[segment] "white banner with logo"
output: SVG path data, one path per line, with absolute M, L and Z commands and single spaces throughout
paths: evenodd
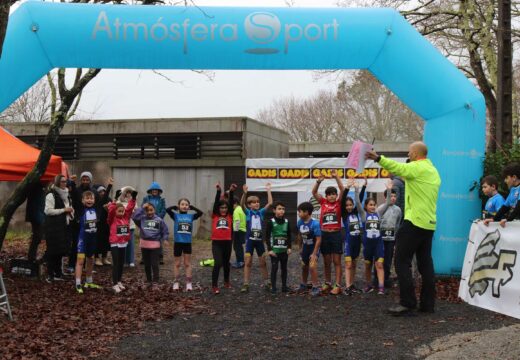
M 246 160 L 246 182 L 250 191 L 265 191 L 265 183 L 272 183 L 272 191 L 295 192 L 299 192 L 310 193 L 315 182 L 320 176 L 326 177 L 320 187 L 322 193 L 327 186 L 336 186 L 336 182 L 331 175 L 331 170 L 336 169 L 340 177 L 345 184 L 347 178 L 354 177 L 360 178 L 365 176 L 368 180 L 367 192 L 383 192 L 385 189 L 385 183 L 389 177 L 389 173 L 380 167 L 377 163 L 370 160 L 366 162 L 364 171 L 360 174 L 356 173 L 356 170 L 346 166 L 346 158 L 286 158 L 282 159 L 264 158 Z M 400 162 L 405 162 L 406 158 L 392 158 Z
M 508 223 L 505 228 L 500 227 L 497 222 L 485 227 L 481 222 L 473 224 L 471 228 L 461 276 L 459 295 L 463 300 L 470 304 L 504 314 L 520 319 L 520 270 L 517 259 L 517 255 L 520 251 L 520 221 Z

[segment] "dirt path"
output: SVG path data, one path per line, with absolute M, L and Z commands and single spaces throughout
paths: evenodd
M 111 358 L 145 359 L 197 358 L 202 359 L 238 359 L 289 358 L 312 359 L 320 357 L 348 357 L 352 359 L 403 359 L 432 355 L 427 352 L 417 353 L 417 348 L 431 343 L 434 339 L 451 334 L 497 328 L 520 323 L 514 319 L 463 304 L 453 304 L 439 300 L 436 314 L 404 318 L 394 318 L 385 314 L 385 310 L 397 298 L 396 288 L 385 296 L 378 296 L 373 293 L 353 297 L 339 296 L 323 296 L 315 299 L 307 295 L 287 294 L 273 295 L 261 289 L 259 271 L 254 270 L 250 294 L 240 294 L 239 289 L 242 282 L 242 270 L 232 270 L 231 279 L 234 289 L 224 290 L 217 296 L 212 295 L 207 288 L 211 278 L 211 268 L 203 268 L 197 265 L 194 268 L 194 280 L 200 282 L 203 290 L 197 294 L 210 309 L 209 314 L 180 315 L 169 321 L 147 324 L 143 333 L 125 338 L 115 345 Z M 295 287 L 299 284 L 299 260 L 297 254 L 292 254 L 289 263 L 289 284 Z M 211 257 L 209 243 L 198 242 L 194 247 L 196 265 L 201 258 Z M 168 258 L 163 273 L 165 278 L 170 279 L 171 259 Z

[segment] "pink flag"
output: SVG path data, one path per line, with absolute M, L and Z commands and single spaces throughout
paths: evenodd
M 365 164 L 365 154 L 373 149 L 373 145 L 359 141 L 354 141 L 346 161 L 346 167 L 349 168 L 355 169 L 358 174 L 364 170 Z

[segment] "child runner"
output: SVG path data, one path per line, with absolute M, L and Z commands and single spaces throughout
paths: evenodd
M 134 252 L 135 244 L 135 233 L 136 225 L 130 217 L 130 223 L 129 228 L 130 234 L 129 239 L 125 248 L 124 265 L 131 267 L 135 267 L 135 250 Z M 115 193 L 120 195 L 114 198 L 118 201 L 126 208 L 129 206 L 129 202 L 131 199 L 131 194 L 135 189 L 130 186 L 125 186 L 119 191 Z
M 151 288 L 154 290 L 158 289 L 159 275 L 159 259 L 161 242 L 168 242 L 168 228 L 164 221 L 160 216 L 156 215 L 154 206 L 149 203 L 145 203 L 142 207 L 137 210 L 132 217 L 133 220 L 140 230 L 140 240 L 139 242 L 144 263 L 145 271 L 147 280 Z
M 112 273 L 113 289 L 115 293 L 119 293 L 125 289 L 122 283 L 122 279 L 125 257 L 125 250 L 130 240 L 131 240 L 130 235 L 131 234 L 130 227 L 131 216 L 136 204 L 136 199 L 138 192 L 131 188 L 131 198 L 128 202 L 127 206 L 120 202 L 113 202 L 109 204 L 107 221 L 110 228 L 110 236 L 109 238 L 111 247 L 112 261 L 113 262 Z M 116 192 L 116 199 L 120 198 L 121 194 L 121 189 Z
M 241 206 L 238 198 L 234 196 L 233 201 L 233 208 L 234 206 L 233 215 L 233 246 L 235 253 L 236 259 L 236 263 L 232 265 L 235 268 L 243 268 L 245 263 L 244 262 L 244 249 L 243 247 L 245 243 L 247 227 L 246 216 Z
M 236 188 L 235 184 L 230 185 L 228 201 L 221 199 L 221 186 L 219 181 L 216 185 L 216 193 L 212 217 L 212 232 L 211 236 L 212 244 L 212 251 L 214 260 L 214 264 L 212 274 L 212 292 L 216 295 L 220 293 L 218 285 L 218 280 L 221 266 L 224 268 L 224 288 L 231 288 L 229 277 L 230 275 L 230 260 L 232 249 L 232 205 L 233 193 Z
M 312 213 L 314 209 L 313 205 L 309 202 L 303 202 L 297 208 L 299 219 L 297 223 L 297 237 L 300 244 L 302 268 L 301 283 L 298 292 L 302 293 L 307 291 L 308 274 L 310 269 L 312 286 L 311 295 L 314 296 L 318 296 L 321 292 L 318 285 L 318 281 L 317 264 L 320 253 L 321 235 L 321 229 L 318 221 L 312 218 Z
M 77 245 L 77 257 L 75 269 L 75 280 L 76 290 L 79 294 L 83 294 L 83 289 L 81 285 L 82 270 L 86 259 L 86 280 L 84 286 L 86 288 L 101 289 L 101 286 L 94 284 L 92 276 L 96 246 L 97 225 L 98 219 L 95 207 L 95 194 L 87 189 L 82 195 L 83 213 L 79 215 L 79 226 L 80 226 Z
M 481 182 L 482 190 L 483 194 L 489 198 L 486 203 L 484 209 L 482 213 L 482 219 L 493 218 L 504 203 L 504 199 L 500 193 L 498 193 L 498 179 L 494 176 L 490 175 L 483 178 Z
M 503 169 L 502 174 L 504 177 L 504 182 L 506 183 L 510 190 L 508 197 L 492 219 L 485 219 L 484 222 L 485 225 L 492 221 L 500 221 L 500 226 L 505 227 L 506 221 L 511 221 L 520 218 L 520 206 L 516 206 L 520 196 L 520 164 L 510 164 Z
M 244 283 L 240 291 L 243 293 L 249 292 L 249 285 L 253 256 L 255 249 L 259 260 L 259 264 L 264 282 L 264 288 L 269 291 L 271 287 L 268 277 L 265 248 L 262 237 L 262 233 L 265 211 L 270 208 L 273 202 L 271 190 L 271 184 L 267 182 L 266 187 L 268 197 L 268 201 L 264 208 L 260 209 L 260 199 L 256 196 L 247 196 L 248 188 L 247 184 L 243 186 L 243 193 L 241 201 L 241 206 L 246 209 L 246 249 L 245 258 L 244 279 Z M 247 198 L 247 208 L 244 206 Z
M 153 181 L 147 191 L 147 195 L 143 199 L 141 207 L 144 203 L 149 203 L 153 205 L 155 209 L 155 214 L 164 220 L 166 213 L 166 203 L 165 199 L 161 196 L 163 192 L 160 186 L 157 182 Z M 160 254 L 160 261 L 163 265 L 163 247 L 161 241 Z
M 396 205 L 397 199 L 397 193 L 394 188 L 390 188 L 390 190 L 384 193 L 385 198 L 387 201 L 388 193 L 390 192 L 390 203 L 386 202 L 377 208 L 377 213 L 381 215 L 381 230 L 384 247 L 384 261 L 383 265 L 384 269 L 384 283 L 385 287 L 391 287 L 390 274 L 394 251 L 396 232 L 401 223 L 402 217 L 402 212 L 399 206 Z
M 110 249 L 109 236 L 109 228 L 107 222 L 108 210 L 108 205 L 111 201 L 109 195 L 113 185 L 114 179 L 109 178 L 107 187 L 102 186 L 98 186 L 96 190 L 99 196 L 99 201 L 96 205 L 96 210 L 98 218 L 97 240 L 95 266 L 111 265 L 111 263 L 107 257 L 107 254 Z
M 354 179 L 349 179 L 341 200 L 341 209 L 342 219 L 345 229 L 345 241 L 344 245 L 345 267 L 345 279 L 346 287 L 344 293 L 348 296 L 361 292 L 354 284 L 356 266 L 356 262 L 361 250 L 362 227 L 362 223 L 353 199 L 348 196 L 349 189 L 354 186 Z M 366 187 L 366 178 L 365 183 L 361 189 L 359 198 L 363 200 Z
M 169 216 L 173 219 L 174 223 L 174 275 L 173 290 L 177 292 L 180 288 L 180 281 L 179 281 L 181 261 L 181 257 L 183 258 L 186 281 L 186 291 L 192 291 L 192 268 L 191 264 L 192 244 L 193 221 L 199 219 L 203 214 L 203 212 L 190 204 L 189 200 L 185 198 L 181 198 L 178 202 L 178 206 L 173 206 L 165 209 Z M 190 210 L 196 213 L 189 213 Z
M 287 292 L 290 290 L 287 286 L 287 269 L 288 257 L 291 253 L 291 228 L 288 219 L 284 217 L 285 213 L 285 205 L 279 201 L 274 204 L 274 210 L 275 216 L 267 223 L 265 235 L 265 240 L 271 261 L 271 293 L 275 294 L 277 292 L 276 283 L 276 278 L 278 270 L 278 263 L 280 263 L 281 267 L 282 292 Z
M 324 197 L 318 193 L 318 189 L 324 177 L 320 176 L 312 190 L 312 195 L 321 204 L 320 223 L 322 235 L 322 240 L 320 250 L 323 255 L 324 263 L 325 282 L 322 288 L 322 292 L 336 295 L 341 293 L 341 257 L 343 253 L 343 241 L 341 233 L 341 207 L 340 200 L 343 196 L 344 188 L 338 173 L 335 169 L 331 171 L 331 175 L 336 181 L 340 192 L 338 197 L 338 191 L 333 185 L 326 188 Z M 331 263 L 334 262 L 335 272 L 335 282 L 331 291 Z
M 376 201 L 372 198 L 367 198 L 365 202 L 365 208 L 362 207 L 359 196 L 359 185 L 355 183 L 356 193 L 355 193 L 357 209 L 365 229 L 363 237 L 363 253 L 365 261 L 365 270 L 366 286 L 363 292 L 368 293 L 373 291 L 371 280 L 372 264 L 375 263 L 378 281 L 378 295 L 385 295 L 384 286 L 384 270 L 383 266 L 384 258 L 384 254 L 383 241 L 381 231 L 381 214 L 376 211 Z M 390 180 L 386 185 L 387 187 L 387 193 L 391 191 L 393 185 Z M 387 195 L 386 204 L 390 204 L 391 197 Z

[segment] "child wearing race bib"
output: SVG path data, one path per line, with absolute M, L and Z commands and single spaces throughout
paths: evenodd
M 110 234 L 109 239 L 111 248 L 112 260 L 113 264 L 112 271 L 113 290 L 116 294 L 126 289 L 122 283 L 122 277 L 125 258 L 125 249 L 130 239 L 130 224 L 131 216 L 136 204 L 136 200 L 138 192 L 132 189 L 131 192 L 131 198 L 128 202 L 127 206 L 120 202 L 113 202 L 109 204 L 107 221 L 110 228 Z M 121 190 L 117 190 L 115 198 L 118 199 L 121 195 Z
M 372 198 L 367 198 L 365 202 L 365 208 L 362 207 L 359 196 L 359 184 L 355 183 L 356 190 L 355 194 L 356 200 L 356 206 L 365 230 L 362 238 L 363 248 L 363 253 L 365 261 L 365 270 L 366 286 L 363 292 L 368 293 L 374 290 L 371 284 L 372 263 L 375 263 L 378 281 L 378 295 L 385 295 L 384 286 L 384 270 L 383 266 L 384 260 L 384 246 L 381 229 L 381 214 L 376 211 L 376 201 Z M 386 185 L 387 191 L 391 191 L 393 185 L 390 180 Z M 387 206 L 390 202 L 390 196 L 387 196 L 386 202 Z
M 271 191 L 271 184 L 267 182 L 266 187 L 268 199 L 267 204 L 260 210 L 260 199 L 256 196 L 247 196 L 248 188 L 247 184 L 243 186 L 243 194 L 241 200 L 241 207 L 245 209 L 246 219 L 246 244 L 245 257 L 244 282 L 240 291 L 246 294 L 249 290 L 249 284 L 254 252 L 256 251 L 259 260 L 259 264 L 264 284 L 264 288 L 270 291 L 271 285 L 268 279 L 268 275 L 266 263 L 266 255 L 262 232 L 265 213 L 271 206 L 273 202 Z M 247 198 L 247 207 L 245 206 Z
M 492 218 L 496 215 L 498 211 L 504 204 L 504 199 L 500 193 L 498 193 L 498 181 L 495 176 L 490 175 L 483 178 L 481 182 L 482 190 L 483 194 L 489 198 L 486 203 L 483 211 L 482 212 L 482 219 Z
M 221 199 L 221 186 L 219 181 L 216 185 L 216 193 L 212 217 L 212 232 L 211 236 L 212 244 L 212 251 L 214 260 L 214 264 L 212 274 L 212 292 L 216 295 L 220 293 L 218 285 L 218 280 L 221 266 L 224 268 L 224 288 L 231 288 L 230 279 L 230 261 L 232 249 L 232 235 L 233 221 L 232 217 L 233 211 L 233 192 L 237 189 L 235 184 L 230 185 L 228 201 Z
M 384 261 L 383 265 L 384 269 L 384 283 L 385 287 L 391 287 L 390 276 L 390 272 L 393 258 L 396 232 L 401 223 L 402 215 L 401 209 L 396 205 L 397 197 L 397 193 L 392 187 L 384 193 L 385 199 L 387 199 L 390 195 L 390 203 L 385 202 L 385 204 L 381 205 L 377 208 L 377 212 L 381 215 L 381 230 L 384 247 Z
M 335 179 L 339 189 L 339 197 L 336 187 L 330 186 L 325 189 L 325 198 L 318 193 L 318 189 L 324 177 L 320 176 L 312 190 L 312 195 L 321 204 L 320 222 L 322 237 L 322 241 L 320 246 L 320 250 L 323 255 L 324 263 L 325 282 L 322 287 L 322 292 L 337 295 L 341 293 L 341 256 L 343 253 L 343 239 L 341 233 L 341 199 L 343 195 L 344 188 L 336 168 L 331 171 L 331 176 Z M 331 264 L 334 263 L 335 273 L 335 281 L 331 291 Z
M 275 294 L 277 291 L 276 282 L 276 278 L 278 270 L 278 263 L 280 263 L 281 267 L 282 292 L 286 293 L 290 290 L 287 285 L 287 269 L 288 257 L 291 253 L 291 228 L 288 219 L 284 218 L 285 212 L 285 205 L 281 202 L 276 202 L 274 205 L 274 210 L 275 216 L 267 223 L 265 235 L 265 240 L 272 265 L 271 270 L 271 293 Z
M 75 268 L 75 277 L 76 291 L 81 294 L 83 294 L 83 289 L 81 285 L 81 280 L 84 263 L 86 257 L 86 280 L 84 286 L 86 288 L 102 289 L 100 285 L 93 283 L 92 272 L 93 274 L 94 257 L 96 249 L 97 230 L 98 220 L 97 213 L 95 207 L 95 196 L 93 192 L 89 191 L 85 191 L 82 195 L 82 203 L 84 207 L 83 212 L 79 217 L 79 230 L 77 250 L 77 258 Z
M 173 291 L 179 291 L 180 287 L 180 282 L 179 280 L 181 263 L 183 259 L 186 279 L 186 291 L 192 291 L 192 268 L 191 264 L 192 244 L 193 222 L 198 219 L 203 215 L 203 212 L 190 204 L 189 200 L 185 198 L 181 198 L 178 202 L 178 206 L 173 206 L 166 209 L 169 216 L 173 219 L 174 223 L 174 274 Z M 189 213 L 190 210 L 196 213 Z
M 144 263 L 145 271 L 147 280 L 150 286 L 153 290 L 158 289 L 159 275 L 159 264 L 161 244 L 168 241 L 168 227 L 162 218 L 155 213 L 155 207 L 150 203 L 144 203 L 142 207 L 137 210 L 132 217 L 133 220 L 140 230 L 140 240 L 139 242 Z
M 301 283 L 298 292 L 301 293 L 307 291 L 307 284 L 309 271 L 310 269 L 312 286 L 311 293 L 312 296 L 318 296 L 321 292 L 318 285 L 318 280 L 317 265 L 320 253 L 321 231 L 318 221 L 312 218 L 312 213 L 314 209 L 313 205 L 309 202 L 303 202 L 297 208 L 299 219 L 297 223 L 297 237 L 300 244 L 300 254 L 302 265 L 302 270 Z
M 345 188 L 341 202 L 341 209 L 342 219 L 345 229 L 344 255 L 345 257 L 345 277 L 346 287 L 344 292 L 346 296 L 350 296 L 361 292 L 354 284 L 356 266 L 356 262 L 361 250 L 362 234 L 362 223 L 353 199 L 348 196 L 349 189 L 354 186 L 354 179 L 349 179 Z M 366 180 L 360 192 L 359 198 L 363 199 L 366 187 Z

